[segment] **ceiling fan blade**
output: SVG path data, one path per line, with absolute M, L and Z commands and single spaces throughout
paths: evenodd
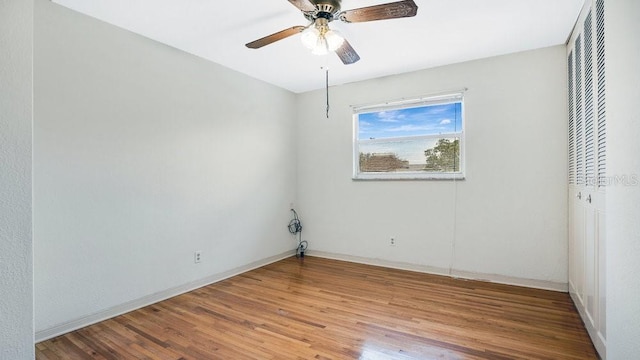
M 246 44 L 246 47 L 253 49 L 257 49 L 275 42 L 281 40 L 299 33 L 305 29 L 305 26 L 295 26 L 275 33 L 267 36 Z
M 361 22 L 410 17 L 415 16 L 417 13 L 418 7 L 413 0 L 405 0 L 396 2 L 372 6 L 349 10 L 340 13 L 339 16 L 340 20 L 350 23 L 351 22 Z
M 288 0 L 291 4 L 295 6 L 302 11 L 305 12 L 315 11 L 317 7 L 308 0 Z
M 336 50 L 335 52 L 345 65 L 352 64 L 360 60 L 360 57 L 347 40 L 345 40 L 341 47 Z

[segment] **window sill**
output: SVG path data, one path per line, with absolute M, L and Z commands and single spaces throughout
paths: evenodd
M 365 173 L 355 174 L 352 178 L 353 181 L 374 181 L 417 180 L 439 181 L 446 180 L 452 181 L 465 180 L 465 175 L 461 173 L 452 173 L 440 174 L 434 173 L 426 174 L 413 172 L 401 173 L 390 173 L 383 172 L 379 173 Z

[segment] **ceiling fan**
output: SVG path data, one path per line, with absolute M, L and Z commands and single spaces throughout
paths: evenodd
M 257 49 L 302 32 L 301 39 L 304 45 L 310 49 L 314 54 L 323 55 L 334 51 L 345 65 L 352 64 L 358 61 L 360 57 L 347 40 L 342 37 L 338 32 L 329 28 L 329 23 L 336 19 L 349 23 L 372 21 L 416 16 L 418 7 L 413 0 L 406 0 L 354 9 L 341 12 L 341 0 L 287 0 L 292 4 L 297 7 L 310 22 L 308 26 L 295 26 L 275 33 L 246 44 L 247 48 Z

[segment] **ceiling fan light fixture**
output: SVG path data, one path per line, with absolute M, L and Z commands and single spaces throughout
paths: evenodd
M 312 50 L 312 54 L 317 55 L 325 55 L 329 53 L 337 50 L 344 42 L 344 38 L 338 34 L 332 31 L 330 31 L 323 36 L 318 37 L 315 47 Z
M 320 56 L 325 55 L 329 53 L 328 45 L 326 39 L 323 37 L 319 37 L 316 46 L 312 49 L 311 53 L 315 55 L 319 55 Z
M 328 45 L 329 50 L 333 52 L 334 51 L 338 49 L 344 43 L 345 39 L 338 31 L 334 30 L 330 30 L 325 34 L 325 38 Z
M 301 40 L 304 46 L 312 51 L 312 54 L 317 55 L 325 55 L 330 52 L 336 51 L 343 44 L 345 40 L 339 32 L 329 29 L 326 25 L 323 27 L 310 27 L 302 32 Z
M 316 46 L 320 37 L 320 33 L 319 30 L 314 27 L 309 27 L 302 32 L 301 36 L 301 40 L 304 46 L 312 51 Z

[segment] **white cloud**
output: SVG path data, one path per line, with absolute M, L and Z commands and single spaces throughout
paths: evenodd
M 441 121 L 440 124 L 441 125 L 446 125 L 451 124 L 452 121 L 449 119 L 445 119 Z
M 379 119 L 380 122 L 391 123 L 395 123 L 400 122 L 400 119 L 402 119 L 406 118 L 406 115 L 398 111 L 381 111 L 376 114 Z
M 429 126 L 406 125 L 403 125 L 398 127 L 386 129 L 386 131 L 391 132 L 401 132 L 420 131 L 428 131 L 433 129 L 433 127 Z

